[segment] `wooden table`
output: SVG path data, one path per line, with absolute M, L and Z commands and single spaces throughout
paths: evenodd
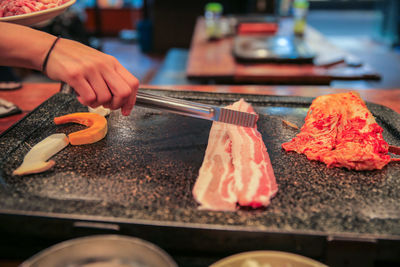
M 22 111 L 22 113 L 3 118 L 0 118 L 0 134 L 21 119 L 47 99 L 59 91 L 61 87 L 59 83 L 24 83 L 22 88 L 14 90 L 4 91 L 0 91 L 0 98 L 4 99 L 13 103 L 17 105 Z
M 235 85 L 231 86 L 221 85 L 190 85 L 164 86 L 161 88 L 158 86 L 142 85 L 146 88 L 176 90 L 195 91 L 228 93 L 259 94 L 272 95 L 287 95 L 298 96 L 315 97 L 320 95 L 350 91 L 352 89 L 339 89 L 326 87 L 298 86 L 272 86 L 250 85 Z M 21 89 L 10 91 L 0 91 L 0 97 L 16 104 L 23 110 L 23 113 L 3 118 L 0 118 L 0 134 L 17 122 L 47 99 L 59 91 L 60 87 L 60 83 L 25 83 Z M 400 88 L 395 90 L 373 89 L 353 89 L 353 91 L 357 91 L 365 101 L 369 101 L 386 106 L 400 113 Z
M 312 84 L 327 85 L 334 80 L 358 80 L 363 79 L 380 80 L 380 75 L 365 64 L 360 67 L 350 67 L 345 63 L 345 59 L 355 59 L 353 56 L 328 42 L 320 33 L 311 27 L 307 27 L 305 35 L 305 40 L 307 44 L 317 55 L 313 64 L 287 64 L 265 63 L 241 63 L 237 62 L 232 54 L 233 43 L 234 41 L 233 37 L 226 37 L 216 41 L 208 41 L 205 30 L 204 19 L 200 17 L 197 21 L 192 39 L 186 71 L 188 79 L 204 82 L 229 83 L 288 84 Z M 292 33 L 292 28 L 290 20 L 286 19 L 281 19 L 279 27 L 278 35 L 287 36 Z M 340 63 L 332 65 L 328 64 L 335 61 Z

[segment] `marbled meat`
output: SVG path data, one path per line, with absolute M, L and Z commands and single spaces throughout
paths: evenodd
M 209 137 L 204 159 L 197 179 L 193 189 L 193 195 L 197 202 L 201 204 L 200 209 L 224 211 L 231 211 L 235 210 L 240 206 L 248 206 L 255 208 L 269 205 L 271 199 L 276 193 L 278 188 L 269 156 L 261 135 L 256 128 L 243 127 L 219 122 L 213 122 Z M 253 107 L 242 99 L 227 107 L 235 110 L 254 113 Z
M 305 154 L 309 160 L 314 160 L 323 162 L 329 167 L 342 167 L 354 170 L 368 170 L 381 169 L 391 161 L 396 161 L 399 159 L 392 159 L 388 153 L 388 144 L 384 139 L 382 134 L 383 130 L 377 123 L 374 117 L 357 92 L 350 92 L 346 93 L 333 94 L 317 97 L 312 103 L 305 119 L 305 123 L 300 130 L 300 133 L 289 142 L 282 144 L 284 150 Z
M 19 15 L 26 14 L 47 9 L 56 7 L 62 5 L 70 0 L 10 0 L 4 1 L 6 0 L 0 2 L 0 17 L 5 17 Z

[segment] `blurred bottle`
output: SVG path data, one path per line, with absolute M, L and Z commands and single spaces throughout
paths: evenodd
M 209 39 L 217 39 L 221 37 L 222 37 L 221 24 L 221 18 L 223 10 L 222 4 L 214 2 L 212 2 L 205 5 L 205 20 L 206 32 L 208 36 Z
M 137 22 L 136 29 L 137 27 L 138 40 L 139 46 L 142 52 L 146 53 L 151 52 L 152 52 L 153 48 L 153 24 L 151 19 L 150 18 L 150 13 L 148 1 L 144 0 L 142 8 L 143 14 L 143 18 Z
M 279 0 L 278 3 L 279 16 L 287 17 L 290 14 L 291 0 Z
M 294 25 L 293 31 L 296 36 L 303 36 L 305 31 L 306 25 L 306 17 L 308 12 L 309 4 L 308 0 L 295 0 L 293 4 Z

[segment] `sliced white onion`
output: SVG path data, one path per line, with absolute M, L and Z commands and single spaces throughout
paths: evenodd
M 110 114 L 111 110 L 107 108 L 102 107 L 104 106 L 100 106 L 95 108 L 88 107 L 88 111 L 92 113 L 96 113 L 104 117 L 105 117 Z
M 69 143 L 68 137 L 63 133 L 58 134 L 54 134 L 49 136 L 38 143 L 26 154 L 22 163 L 13 173 L 15 175 L 23 175 L 35 173 L 39 173 L 47 170 L 56 164 L 53 160 L 47 161 L 49 159 L 68 145 Z

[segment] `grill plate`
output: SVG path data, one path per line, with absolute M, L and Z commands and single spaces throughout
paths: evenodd
M 78 111 L 87 111 L 73 96 L 61 93 L 54 96 L 0 136 L 0 153 L 2 160 L 0 183 L 0 230 L 9 233 L 64 238 L 76 235 L 76 221 L 85 221 L 115 224 L 120 233 L 138 236 L 156 243 L 168 251 L 210 251 L 224 253 L 254 249 L 270 249 L 291 251 L 319 259 L 326 249 L 325 243 L 338 237 L 354 242 L 372 242 L 388 252 L 382 257 L 398 260 L 400 235 L 400 163 L 393 163 L 378 171 L 359 172 L 336 168 L 327 169 L 323 163 L 307 161 L 306 156 L 282 151 L 281 144 L 296 136 L 297 131 L 282 123 L 283 119 L 302 126 L 312 98 L 166 91 L 152 91 L 161 94 L 216 105 L 227 105 L 243 96 L 261 115 L 257 124 L 270 155 L 279 188 L 278 193 L 268 208 L 255 210 L 243 209 L 233 212 L 214 212 L 198 210 L 191 192 L 205 153 L 211 122 L 137 107 L 130 117 L 124 117 L 118 112 L 112 112 L 108 118 L 109 130 L 106 138 L 94 144 L 81 146 L 70 145 L 55 156 L 56 165 L 53 170 L 44 173 L 19 177 L 11 176 L 12 171 L 18 166 L 30 147 L 51 134 L 60 132 L 69 133 L 84 128 L 80 125 L 72 124 L 56 126 L 52 121 L 54 117 Z M 384 129 L 384 138 L 392 145 L 400 146 L 400 115 L 385 107 L 368 102 L 370 110 Z M 51 224 L 47 229 L 38 226 Z

